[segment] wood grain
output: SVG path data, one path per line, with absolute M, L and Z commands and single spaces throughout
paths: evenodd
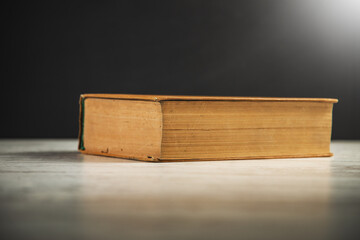
M 186 239 L 195 240 L 201 239 L 212 240 L 222 239 L 235 240 L 244 239 L 261 240 L 265 239 L 294 240 L 314 239 L 321 240 L 358 239 L 360 232 L 360 141 L 334 141 L 331 146 L 334 158 L 278 159 L 239 161 L 216 161 L 155 163 L 108 157 L 87 155 L 76 152 L 76 139 L 0 139 L 0 227 L 2 239 L 35 239 L 45 240 L 82 239 L 91 240 L 104 239 L 115 240 L 119 239 L 180 240 Z

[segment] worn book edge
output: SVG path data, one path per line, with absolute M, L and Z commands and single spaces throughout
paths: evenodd
M 320 102 L 337 103 L 338 101 L 337 99 L 329 98 L 291 98 L 269 97 L 249 97 L 227 96 L 194 96 L 172 95 L 149 95 L 127 94 L 82 94 L 80 98 L 97 98 L 114 99 L 133 100 L 156 101 L 182 101 L 180 100 L 187 101 L 281 101 L 314 102 Z

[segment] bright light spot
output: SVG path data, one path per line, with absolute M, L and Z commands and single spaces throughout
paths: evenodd
M 291 5 L 287 8 L 293 16 L 294 20 L 299 26 L 307 28 L 309 33 L 314 36 L 320 37 L 324 44 L 327 44 L 333 48 L 338 48 L 343 50 L 360 51 L 360 0 L 300 0 L 296 1 L 291 1 Z

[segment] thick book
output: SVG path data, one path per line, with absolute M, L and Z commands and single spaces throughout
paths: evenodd
M 338 99 L 322 98 L 272 98 L 258 97 L 180 96 L 106 94 L 85 94 L 80 96 L 80 115 L 79 150 L 83 153 L 149 161 L 221 160 L 252 159 L 285 158 L 324 157 L 332 156 L 330 149 L 333 105 Z

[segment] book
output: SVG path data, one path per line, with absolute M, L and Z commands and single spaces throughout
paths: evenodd
M 328 98 L 278 98 L 254 97 L 188 96 L 142 95 L 113 94 L 83 94 L 80 98 L 80 108 L 79 149 L 82 153 L 148 161 L 222 160 L 253 159 L 321 157 L 333 156 L 330 150 L 333 104 L 339 100 Z

